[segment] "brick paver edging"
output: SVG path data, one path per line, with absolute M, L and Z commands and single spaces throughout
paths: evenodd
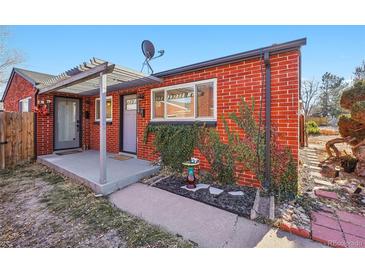
M 353 248 L 365 247 L 365 217 L 363 216 L 347 212 L 337 210 L 333 215 L 326 212 L 313 212 L 311 219 L 312 219 L 311 226 L 311 231 L 300 228 L 293 224 L 282 219 L 278 225 L 279 229 L 301 237 L 310 239 L 332 247 L 340 248 L 344 248 L 348 247 Z M 334 219 L 330 222 L 324 222 L 330 218 Z M 338 222 L 338 225 L 334 225 L 334 222 Z
M 311 235 L 310 231 L 300 228 L 299 228 L 295 225 L 283 220 L 279 224 L 279 229 L 296 235 L 301 237 L 311 239 Z

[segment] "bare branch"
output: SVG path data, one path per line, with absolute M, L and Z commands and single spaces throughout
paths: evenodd
M 7 40 L 9 36 L 9 34 L 6 28 L 4 27 L 0 27 L 0 85 L 5 84 L 7 81 L 7 77 L 6 79 L 7 74 L 12 67 L 24 61 L 24 57 L 23 54 L 18 51 L 14 49 L 8 49 L 7 44 Z
M 313 108 L 313 106 L 316 104 L 317 98 L 318 100 L 317 96 L 319 92 L 319 82 L 313 79 L 314 80 L 306 80 L 302 82 L 301 97 L 303 104 L 305 115 L 308 116 L 311 112 Z
M 361 80 L 365 80 L 365 59 L 360 66 L 356 67 L 354 73 L 353 72 L 355 79 L 353 80 L 357 81 Z

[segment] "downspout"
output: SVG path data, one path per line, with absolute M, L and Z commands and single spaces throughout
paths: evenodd
M 36 160 L 38 155 L 37 154 L 37 119 L 38 113 L 36 112 L 34 112 L 34 152 L 35 160 Z M 36 91 L 34 97 L 34 107 L 37 107 L 37 101 L 39 90 L 40 89 L 36 89 Z
M 269 51 L 264 51 L 265 77 L 265 171 L 264 188 L 267 189 L 270 187 L 271 181 L 271 151 L 270 147 L 271 141 L 271 74 L 270 59 L 270 55 Z

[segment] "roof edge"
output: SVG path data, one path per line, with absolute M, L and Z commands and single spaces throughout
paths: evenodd
M 286 42 L 256 49 L 235 54 L 230 55 L 201 62 L 172 69 L 153 74 L 153 76 L 158 77 L 164 77 L 183 73 L 202 69 L 224 64 L 229 63 L 235 62 L 246 59 L 252 58 L 260 55 L 264 51 L 268 51 L 271 53 L 286 51 L 299 48 L 302 46 L 306 45 L 307 41 L 306 37 L 303 38 Z
M 24 78 L 24 79 L 28 81 L 35 86 L 36 84 L 36 82 L 34 81 L 35 80 L 26 75 L 21 71 L 20 70 L 19 68 L 14 67 L 14 69 L 13 67 L 14 71 Z
M 2 97 L 1 96 L 0 102 L 4 102 L 6 96 L 11 83 L 13 78 L 15 74 L 16 73 L 26 80 L 27 81 L 31 83 L 34 87 L 36 86 L 36 82 L 32 79 L 20 71 L 19 70 L 18 68 L 14 67 L 13 68 L 11 72 L 5 88 L 3 92 Z

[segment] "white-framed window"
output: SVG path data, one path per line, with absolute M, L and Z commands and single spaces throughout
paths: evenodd
M 19 112 L 30 112 L 31 110 L 31 97 L 29 97 L 19 100 Z
M 106 121 L 112 121 L 112 96 L 108 96 L 107 98 L 106 96 Z M 100 98 L 96 98 L 95 101 L 95 121 L 100 121 Z
M 171 120 L 172 121 L 205 121 L 216 120 L 217 116 L 217 78 L 212 79 L 165 87 L 153 89 L 151 91 L 151 117 L 153 121 Z

